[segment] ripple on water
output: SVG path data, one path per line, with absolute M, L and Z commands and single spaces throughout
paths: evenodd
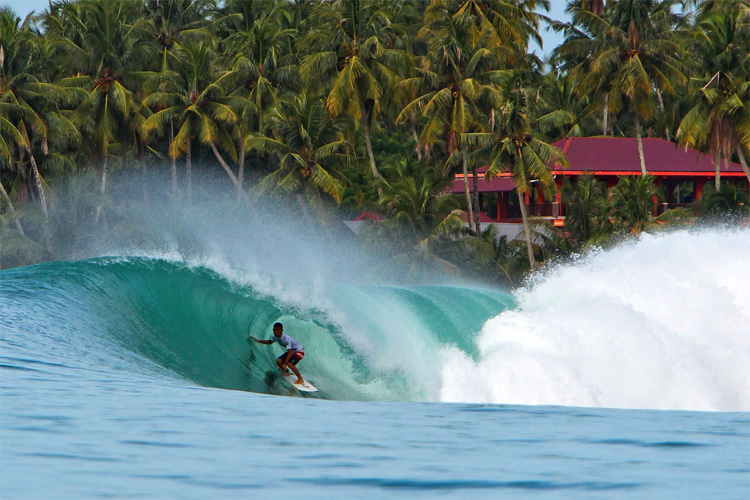
M 28 453 L 19 453 L 20 456 L 24 456 L 40 458 L 49 458 L 56 459 L 73 460 L 93 462 L 121 462 L 122 460 L 110 457 L 102 457 L 79 455 L 74 454 L 56 453 L 34 452 L 30 452 Z
M 140 446 L 162 447 L 167 448 L 187 448 L 192 447 L 192 445 L 181 443 L 171 443 L 151 441 L 141 440 L 123 440 L 119 443 L 126 444 L 130 444 Z
M 638 488 L 640 484 L 634 483 L 583 482 L 524 481 L 457 480 L 446 480 L 434 481 L 403 479 L 354 478 L 302 478 L 294 481 L 324 486 L 346 486 L 369 487 L 388 489 L 421 490 L 493 489 L 547 490 L 573 490 L 596 491 Z
M 714 445 L 707 443 L 684 441 L 674 441 L 648 442 L 639 440 L 629 439 L 611 438 L 613 439 L 606 439 L 583 441 L 584 442 L 595 444 L 633 446 L 651 448 L 682 448 L 703 447 L 714 446 Z

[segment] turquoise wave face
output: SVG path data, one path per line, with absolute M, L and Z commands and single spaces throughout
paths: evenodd
M 401 400 L 435 400 L 438 396 L 442 347 L 453 346 L 476 358 L 475 336 L 487 319 L 515 305 L 511 295 L 496 291 L 454 286 L 327 286 L 317 293 L 291 299 L 283 297 L 284 293 L 261 293 L 256 286 L 232 281 L 211 270 L 163 260 L 143 258 L 101 258 L 75 262 L 58 262 L 3 271 L 0 301 L 3 311 L 2 328 L 24 339 L 28 355 L 49 362 L 101 370 L 120 370 L 187 379 L 202 386 L 276 394 L 289 394 L 292 389 L 279 377 L 273 360 L 283 351 L 278 345 L 268 346 L 246 342 L 249 335 L 270 339 L 272 323 L 282 321 L 286 332 L 301 341 L 307 355 L 299 366 L 303 374 L 322 390 L 315 396 L 336 399 Z

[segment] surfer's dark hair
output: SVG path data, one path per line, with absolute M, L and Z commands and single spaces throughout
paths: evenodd
M 274 323 L 273 328 L 280 327 L 283 331 L 283 324 L 279 322 L 275 322 L 277 323 Z

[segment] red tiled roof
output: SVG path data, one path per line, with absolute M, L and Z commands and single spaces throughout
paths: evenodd
M 569 160 L 569 167 L 565 169 L 554 168 L 555 173 L 573 173 L 589 171 L 618 173 L 640 172 L 637 142 L 635 138 L 597 137 L 571 137 L 551 144 L 564 152 Z M 657 138 L 643 138 L 644 154 L 647 172 L 656 175 L 683 174 L 708 174 L 715 173 L 715 167 L 709 155 L 699 154 L 696 150 L 681 148 L 671 142 Z M 729 163 L 728 168 L 724 168 L 722 161 L 721 173 L 743 173 L 739 163 Z

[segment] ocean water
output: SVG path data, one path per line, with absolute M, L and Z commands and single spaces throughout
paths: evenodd
M 492 498 L 750 498 L 750 230 L 716 230 L 645 235 L 635 242 L 548 269 L 525 288 L 513 292 L 463 284 L 352 283 L 323 274 L 296 288 L 264 268 L 214 258 L 193 259 L 172 255 L 121 255 L 54 263 L 0 271 L 0 498 L 279 498 L 291 495 L 313 498 L 466 497 L 477 494 Z M 281 380 L 273 365 L 279 347 L 247 343 L 249 334 L 268 337 L 275 320 L 305 345 L 306 356 L 299 369 L 321 392 L 301 394 Z

